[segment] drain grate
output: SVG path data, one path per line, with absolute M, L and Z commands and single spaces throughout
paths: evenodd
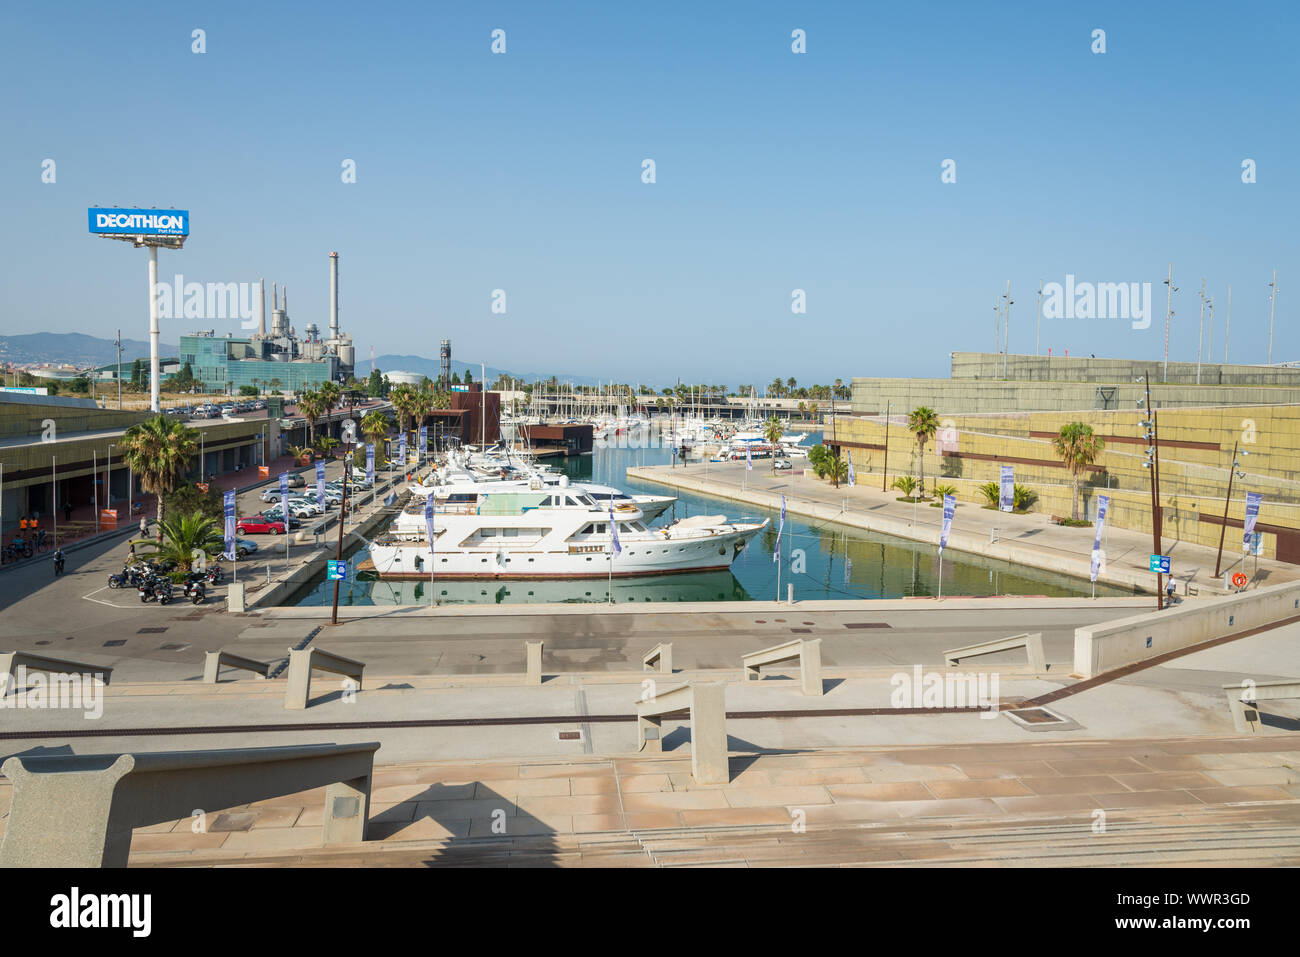
M 789 630 L 793 633 L 799 633 L 806 634 L 811 633 L 812 629 L 810 628 L 792 628 Z
M 102 646 L 105 647 L 118 647 L 126 644 L 126 639 L 119 639 L 117 640 L 112 640 L 104 642 Z
M 165 632 L 168 630 L 168 626 L 162 626 L 160 627 L 150 627 L 142 628 L 137 631 L 137 634 L 160 634 Z
M 582 741 L 582 733 L 579 729 L 575 731 L 561 731 L 557 732 L 557 736 L 558 740 L 571 740 Z
M 1028 723 L 1058 723 L 1065 720 L 1061 717 L 1041 708 L 1032 708 L 1030 709 L 1023 709 L 1012 712 L 1019 719 Z
M 852 623 L 845 623 L 844 626 L 849 629 L 891 628 L 892 626 L 882 622 L 854 622 Z
M 188 644 L 168 643 L 159 647 L 159 650 L 168 651 L 176 651 L 183 650 L 191 646 Z

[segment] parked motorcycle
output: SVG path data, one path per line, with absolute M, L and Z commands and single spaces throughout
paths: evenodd
M 186 576 L 184 584 L 184 596 L 197 605 L 203 602 L 206 596 L 206 590 L 205 583 L 209 576 L 202 572 L 195 572 Z
M 219 584 L 223 582 L 225 577 L 223 568 L 219 563 L 213 562 L 208 567 L 206 574 L 206 580 L 211 584 Z
M 156 600 L 161 604 L 166 604 L 173 596 L 173 586 L 169 577 L 157 575 L 152 575 L 143 579 L 138 588 L 138 593 L 142 603 Z

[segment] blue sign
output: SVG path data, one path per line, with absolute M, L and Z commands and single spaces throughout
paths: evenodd
M 419 427 L 418 450 L 419 455 L 422 459 L 427 453 L 427 447 L 428 427 L 424 425 Z
M 1014 495 L 1014 471 L 1013 466 L 1001 466 L 1000 475 L 1000 490 L 999 507 L 1001 511 L 1008 512 L 1013 511 Z
M 347 560 L 327 560 L 327 580 L 335 581 L 346 580 L 347 576 Z
M 284 472 L 279 474 L 279 487 L 281 498 L 280 505 L 286 519 L 286 526 L 289 513 L 288 508 L 289 489 L 288 482 L 288 473 Z
M 317 490 L 318 503 L 323 510 L 326 505 L 325 486 L 326 482 L 325 465 L 324 461 L 318 461 L 315 463 L 317 486 Z
M 374 484 L 375 448 L 374 444 L 367 444 L 365 447 L 366 479 L 367 483 Z
M 190 215 L 188 210 L 131 208 L 88 208 L 89 231 L 94 234 L 184 236 L 189 236 Z
M 955 511 L 955 497 L 949 494 L 945 494 L 943 499 L 942 516 L 942 525 L 939 546 L 940 555 L 947 544 Z
M 1249 551 L 1252 544 L 1252 538 L 1262 502 L 1262 493 L 1248 492 L 1246 498 L 1246 505 L 1243 540 L 1243 546 L 1245 550 Z
M 1170 573 L 1171 565 L 1171 557 L 1153 554 L 1149 556 L 1149 570 L 1152 572 L 1166 574 Z

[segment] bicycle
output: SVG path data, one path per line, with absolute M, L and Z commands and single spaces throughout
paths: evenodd
M 48 550 L 51 546 L 44 529 L 38 530 L 35 542 L 35 546 L 36 550 L 43 553 Z

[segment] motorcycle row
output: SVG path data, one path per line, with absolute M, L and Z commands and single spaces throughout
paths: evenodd
M 109 588 L 135 588 L 142 603 L 156 601 L 160 604 L 166 604 L 174 598 L 174 584 L 169 574 L 175 569 L 175 562 L 141 561 L 125 565 L 121 573 L 109 575 L 108 584 Z M 207 585 L 224 582 L 224 571 L 219 563 L 213 562 L 203 571 L 192 571 L 183 578 L 183 597 L 196 605 L 205 601 Z

